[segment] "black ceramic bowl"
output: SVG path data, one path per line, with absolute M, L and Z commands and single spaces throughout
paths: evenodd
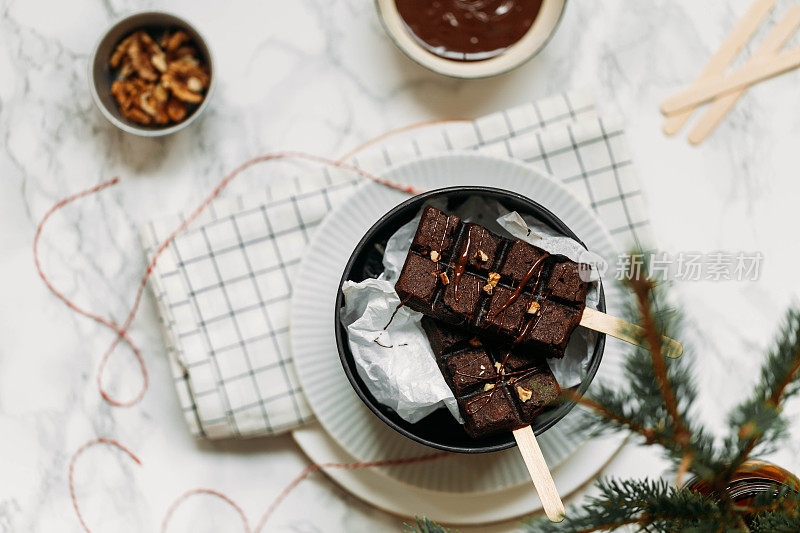
M 435 190 L 416 196 L 395 207 L 374 224 L 359 242 L 346 265 L 339 287 L 347 280 L 357 282 L 376 277 L 383 271 L 382 255 L 387 241 L 399 228 L 413 219 L 421 210 L 424 205 L 434 200 L 445 201 L 450 211 L 471 196 L 478 195 L 499 201 L 505 208 L 532 216 L 555 231 L 582 243 L 572 231 L 555 215 L 539 204 L 521 195 L 509 191 L 487 187 L 453 187 Z M 497 434 L 477 439 L 470 438 L 461 426 L 446 409 L 440 409 L 416 423 L 409 423 L 398 416 L 392 409 L 379 403 L 371 393 L 357 372 L 347 336 L 347 332 L 340 319 L 344 303 L 344 296 L 340 288 L 336 299 L 335 320 L 336 341 L 344 370 L 355 391 L 369 409 L 388 425 L 400 433 L 420 443 L 445 451 L 465 453 L 484 453 L 507 449 L 515 444 L 513 436 L 510 432 Z M 574 406 L 574 402 L 564 401 L 540 413 L 532 426 L 536 435 L 541 434 L 561 420 Z M 600 364 L 605 344 L 605 335 L 599 334 L 592 352 L 586 374 L 577 388 L 579 393 L 584 393 L 594 377 Z M 599 310 L 605 311 L 605 300 L 601 282 Z

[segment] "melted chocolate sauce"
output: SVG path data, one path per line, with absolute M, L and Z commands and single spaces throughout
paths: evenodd
M 503 312 L 518 299 L 527 283 L 532 279 L 533 275 L 537 273 L 538 270 L 541 275 L 541 270 L 543 267 L 545 259 L 550 256 L 547 252 L 533 263 L 528 271 L 503 305 L 496 311 L 492 317 L 492 321 L 502 312 Z M 537 286 L 539 281 L 540 277 L 537 281 Z M 535 286 L 533 292 L 535 292 L 536 288 Z
M 531 27 L 540 11 L 542 0 L 395 0 L 398 11 L 408 30 L 418 43 L 431 53 L 447 59 L 459 61 L 479 61 L 497 56 L 521 39 Z
M 414 295 L 410 294 L 405 298 L 397 305 L 390 318 L 390 319 L 387 323 L 383 328 L 383 330 L 387 330 L 387 329 L 392 322 L 400 308 Z
M 543 313 L 540 311 L 524 323 L 519 335 L 514 340 L 511 347 L 505 356 L 498 371 L 498 377 L 502 374 L 505 375 L 503 372 L 508 359 L 515 347 L 523 341 L 526 337 L 536 326 L 540 320 Z M 540 268 L 539 276 L 533 291 L 535 292 L 541 278 L 541 270 Z M 543 301 L 550 297 L 552 289 L 544 296 Z M 559 276 L 563 275 L 566 266 L 563 264 Z M 532 270 L 537 266 L 534 263 Z M 541 261 L 548 256 L 546 256 L 539 260 Z M 513 375 L 513 373 L 507 375 Z
M 377 338 L 372 341 L 379 346 L 383 348 L 393 348 L 393 345 L 385 345 L 379 342 L 379 339 L 380 337 Z
M 457 302 L 459 299 L 458 292 L 460 280 L 465 270 L 469 257 L 469 251 L 471 243 L 471 238 L 468 232 L 464 248 L 455 265 L 454 270 L 454 297 Z
M 543 313 L 541 310 L 525 323 L 518 337 L 514 340 L 513 344 L 514 346 L 522 342 L 525 338 L 536 326 L 540 320 Z M 546 301 L 551 295 L 553 289 L 551 288 L 544 296 L 541 300 Z M 566 267 L 565 265 L 562 265 L 559 277 L 562 275 Z

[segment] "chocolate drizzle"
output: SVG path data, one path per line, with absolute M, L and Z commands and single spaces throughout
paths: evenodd
M 478 375 L 478 376 L 466 373 L 462 371 L 458 370 L 454 372 L 454 375 L 458 375 L 478 380 L 484 380 L 495 379 L 490 376 L 482 376 Z M 467 364 L 472 365 L 481 358 L 480 354 Z
M 461 278 L 465 270 L 469 257 L 469 251 L 471 243 L 471 237 L 469 232 L 467 232 L 466 241 L 463 250 L 455 264 L 454 271 L 454 297 L 457 302 L 459 299 L 458 291 Z
M 524 324 L 519 336 L 515 339 L 513 344 L 516 345 L 522 342 L 525 338 L 538 324 L 543 313 L 541 310 Z M 542 297 L 545 302 L 550 296 L 553 290 L 552 288 Z M 562 265 L 559 277 L 562 275 L 567 265 Z
M 447 233 L 449 227 L 449 223 L 451 218 L 450 216 L 445 215 L 446 224 L 443 230 L 442 236 L 438 252 L 442 255 Z M 438 217 L 434 224 L 433 233 L 432 237 L 435 238 L 436 236 L 436 230 L 438 226 Z
M 538 285 L 541 278 L 541 271 L 544 265 L 545 258 L 549 257 L 549 253 L 545 252 L 542 256 L 533 263 L 528 271 L 503 305 L 493 314 L 492 319 L 493 320 L 502 312 L 504 311 L 518 299 L 524 288 L 538 270 L 539 276 L 537 279 L 536 285 Z M 534 287 L 535 292 L 536 287 Z
M 380 337 L 377 338 L 372 341 L 379 346 L 383 348 L 393 348 L 393 345 L 385 345 L 379 342 L 379 339 Z
M 470 414 L 476 413 L 490 403 L 493 396 L 498 387 L 500 380 L 504 377 L 508 377 L 529 372 L 528 370 L 515 372 L 508 374 L 504 373 L 505 366 L 512 352 L 535 328 L 538 324 L 542 315 L 541 311 L 526 321 L 520 333 L 514 340 L 511 347 L 504 357 L 497 372 L 497 376 L 494 383 L 494 387 L 488 396 L 478 396 L 467 403 L 467 408 Z M 533 265 L 527 275 L 520 284 L 520 288 L 531 279 L 533 270 L 537 267 L 537 265 L 548 256 L 544 256 Z M 483 399 L 487 400 L 477 409 L 473 410 L 469 409 L 473 402 Z M 563 275 L 566 265 L 562 265 L 559 277 Z M 551 295 L 552 289 L 542 298 L 545 300 Z M 536 285 L 538 286 L 541 276 L 537 280 Z
M 387 323 L 383 328 L 383 330 L 387 330 L 387 329 L 392 322 L 400 308 L 414 295 L 410 293 L 407 297 L 400 301 L 400 302 L 396 307 L 391 316 L 389 321 Z

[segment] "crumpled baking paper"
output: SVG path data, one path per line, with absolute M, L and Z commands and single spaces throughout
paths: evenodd
M 342 288 L 345 298 L 345 306 L 342 318 L 359 375 L 378 401 L 394 410 L 404 420 L 414 423 L 441 407 L 447 407 L 459 422 L 463 423 L 453 394 L 442 376 L 427 338 L 419 323 L 423 315 L 404 306 L 398 308 L 400 299 L 394 290 L 419 221 L 419 216 L 403 226 L 388 240 L 383 259 L 384 272 L 376 279 L 368 279 L 358 283 L 347 281 Z M 551 253 L 563 255 L 575 261 L 585 261 L 588 253 L 578 242 L 555 233 L 531 217 L 508 211 L 497 201 L 475 196 L 466 200 L 454 213 L 467 222 L 477 223 L 502 236 L 520 238 Z M 596 333 L 579 327 L 580 335 L 572 335 L 564 359 L 549 359 L 548 363 L 562 388 L 572 386 L 579 382 L 596 339 Z M 593 271 L 590 278 L 593 282 L 586 301 L 588 307 L 596 308 L 599 300 L 599 275 Z M 441 209 L 446 206 L 427 203 Z

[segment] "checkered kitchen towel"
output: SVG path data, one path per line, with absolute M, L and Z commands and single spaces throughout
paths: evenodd
M 160 260 L 150 281 L 162 319 L 179 399 L 193 433 L 209 438 L 241 437 L 275 434 L 295 428 L 312 417 L 294 371 L 288 340 L 291 280 L 315 228 L 333 207 L 344 201 L 361 179 L 341 170 L 320 168 L 281 182 L 253 195 L 218 201 L 170 246 Z M 376 174 L 407 159 L 455 150 L 471 150 L 520 159 L 554 176 L 598 214 L 623 250 L 634 244 L 652 242 L 641 190 L 633 170 L 620 118 L 599 118 L 590 97 L 580 93 L 568 93 L 503 111 L 473 121 L 442 123 L 398 135 L 361 151 L 351 162 Z M 180 215 L 150 222 L 141 232 L 148 257 L 180 220 Z

